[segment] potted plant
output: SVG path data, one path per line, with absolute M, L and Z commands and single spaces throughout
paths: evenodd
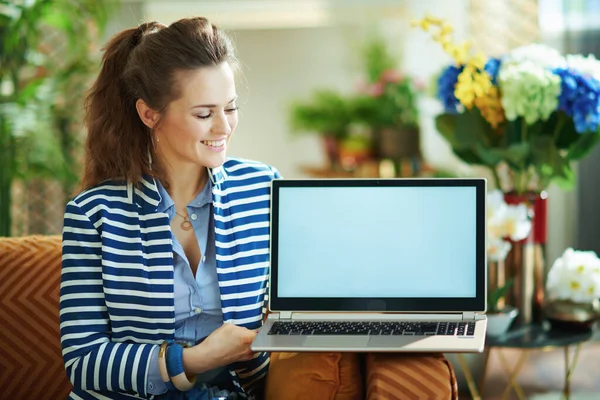
M 378 158 L 386 158 L 398 162 L 402 157 L 411 160 L 416 166 L 414 173 L 418 172 L 421 156 L 419 122 L 419 116 L 417 106 L 417 99 L 421 86 L 411 77 L 397 69 L 395 60 L 389 53 L 385 42 L 380 38 L 374 38 L 365 45 L 363 52 L 363 60 L 365 71 L 365 79 L 359 83 L 355 101 L 355 113 L 357 120 L 372 128 L 373 136 L 374 152 Z
M 549 271 L 546 290 L 548 295 L 544 310 L 546 316 L 555 328 L 575 330 L 588 330 L 600 317 L 600 260 L 595 252 L 576 250 L 568 247 L 561 256 L 556 259 Z
M 495 288 L 489 292 L 487 302 L 487 315 L 488 321 L 486 335 L 491 336 L 500 336 L 506 333 L 510 328 L 518 315 L 518 310 L 513 306 L 507 305 L 501 301 L 506 295 L 508 291 L 513 284 L 513 280 L 511 279 L 502 286 Z
M 329 89 L 319 89 L 314 92 L 308 100 L 302 101 L 295 101 L 291 104 L 290 125 L 293 132 L 297 134 L 316 134 L 322 137 L 330 168 L 335 169 L 340 166 L 340 156 L 341 148 L 350 137 L 350 126 L 354 120 L 353 105 L 352 100 L 336 91 Z M 353 150 L 356 151 L 357 140 L 350 140 Z

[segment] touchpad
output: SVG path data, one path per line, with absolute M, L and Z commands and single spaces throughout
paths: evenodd
M 369 341 L 369 336 L 307 336 L 302 345 L 307 347 L 326 348 L 365 348 Z

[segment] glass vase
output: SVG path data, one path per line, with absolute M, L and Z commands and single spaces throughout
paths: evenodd
M 525 204 L 531 212 L 532 228 L 528 237 L 523 240 L 511 243 L 512 247 L 505 260 L 505 271 L 506 279 L 513 278 L 513 285 L 508 291 L 505 299 L 506 303 L 517 308 L 519 313 L 515 323 L 519 324 L 540 323 L 543 319 L 545 276 L 545 248 L 547 240 L 547 193 L 543 191 L 539 193 L 527 193 L 520 195 L 513 193 L 506 193 L 504 197 L 507 204 L 515 205 Z

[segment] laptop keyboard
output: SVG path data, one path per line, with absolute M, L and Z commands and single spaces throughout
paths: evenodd
M 275 321 L 268 333 L 270 335 L 404 335 L 427 336 L 431 335 L 458 336 L 474 336 L 475 322 L 407 322 L 379 321 L 375 322 L 365 321 L 294 321 L 287 322 L 279 321 Z

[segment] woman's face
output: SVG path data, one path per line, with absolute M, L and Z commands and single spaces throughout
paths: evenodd
M 233 132 L 237 126 L 238 118 L 236 103 L 236 92 L 233 72 L 229 64 L 225 62 L 216 66 L 204 67 L 194 71 L 179 72 L 176 77 L 180 90 L 180 98 L 170 103 L 156 130 L 157 145 L 156 152 L 158 156 L 164 162 L 171 165 L 181 162 L 193 163 L 201 166 L 213 168 L 222 165 L 225 161 L 227 147 Z

